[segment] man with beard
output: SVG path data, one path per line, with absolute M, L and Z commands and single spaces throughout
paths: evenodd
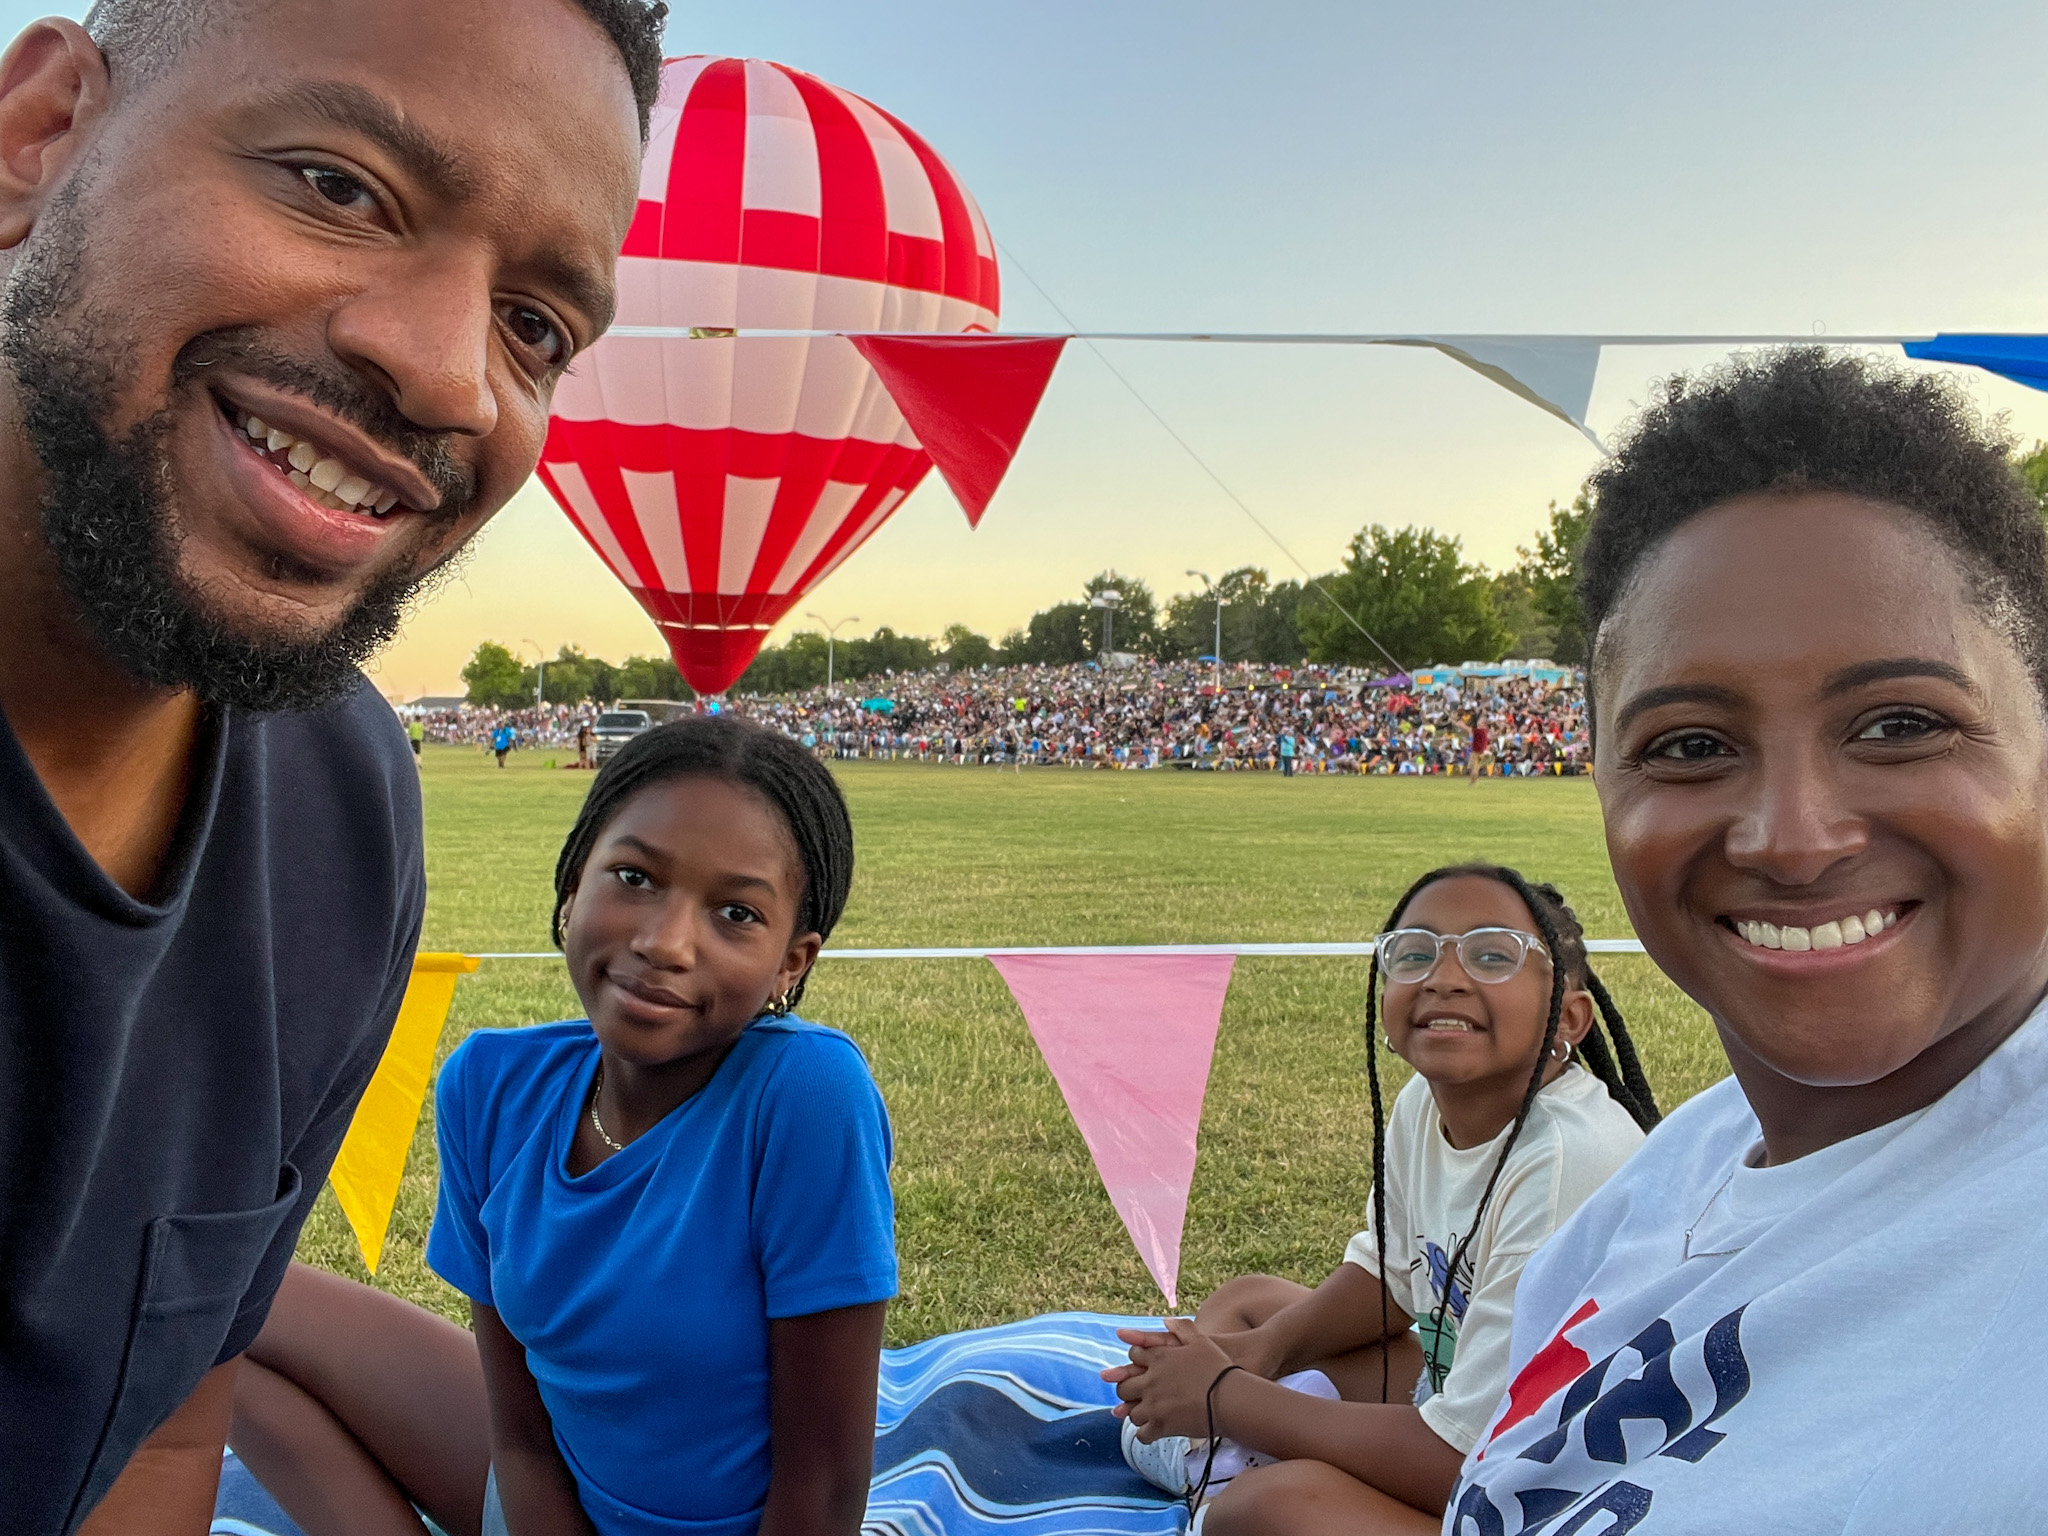
M 396 1013 L 419 930 L 423 887 L 418 792 L 399 725 L 357 671 L 417 592 L 530 475 L 556 379 L 607 324 L 658 72 L 662 6 L 631 0 L 103 0 L 84 24 L 37 22 L 0 59 L 0 1207 L 0 1523 L 12 1536 L 206 1530 L 239 1354 L 254 1336 Z

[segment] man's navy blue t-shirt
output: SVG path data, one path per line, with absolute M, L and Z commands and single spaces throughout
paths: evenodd
M 111 882 L 72 835 L 5 721 L 0 721 L 0 1523 L 11 1536 L 58 1536 L 80 1523 L 136 1450 L 212 1367 L 244 1350 L 259 1330 L 305 1217 L 380 1056 L 408 981 L 424 896 L 418 776 L 396 717 L 366 684 L 348 700 L 318 712 L 265 716 L 217 712 L 203 731 L 184 814 L 155 896 L 138 902 Z

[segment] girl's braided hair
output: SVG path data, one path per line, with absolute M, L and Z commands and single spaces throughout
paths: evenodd
M 595 842 L 630 797 L 654 783 L 694 776 L 718 780 L 751 789 L 776 810 L 791 835 L 804 880 L 794 934 L 814 932 L 827 939 L 846 908 L 854 866 L 854 842 L 849 812 L 837 782 L 823 764 L 780 732 L 728 715 L 685 717 L 634 736 L 599 770 L 559 856 L 554 879 L 556 900 L 550 935 L 558 948 L 563 944 L 563 908 L 575 892 Z M 784 1013 L 801 1001 L 808 973 L 776 1005 Z
M 1552 961 L 1552 978 L 1546 1026 L 1526 1091 L 1467 1228 L 1448 1260 L 1442 1295 L 1431 1312 L 1426 1365 L 1433 1387 L 1440 1386 L 1443 1374 L 1437 1367 L 1443 1327 L 1459 1269 L 1467 1257 L 1502 1174 L 1544 1084 L 1544 1072 L 1559 1029 L 1566 992 L 1579 985 L 1592 996 L 1599 1016 L 1579 1048 L 1586 1065 L 1643 1130 L 1654 1128 L 1661 1116 L 1618 1007 L 1588 964 L 1583 929 L 1559 890 L 1549 883 L 1532 884 L 1510 867 L 1476 862 L 1438 868 L 1421 876 L 1400 898 L 1382 926 L 1382 932 L 1394 930 L 1417 895 L 1430 885 L 1451 878 L 1475 877 L 1494 880 L 1514 890 L 1528 908 Z M 1375 1238 L 1382 1268 L 1381 1301 L 1383 1400 L 1388 1389 L 1387 1239 L 1385 1205 L 1386 1112 L 1378 1061 L 1378 958 L 1375 950 L 1369 975 L 1366 1024 L 1373 1131 L 1372 1200 Z

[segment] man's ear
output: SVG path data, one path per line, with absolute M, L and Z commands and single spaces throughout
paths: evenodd
M 32 22 L 0 56 L 0 249 L 13 249 L 26 238 L 55 188 L 76 159 L 88 129 L 104 112 L 111 92 L 107 64 L 98 47 L 77 23 L 59 17 Z

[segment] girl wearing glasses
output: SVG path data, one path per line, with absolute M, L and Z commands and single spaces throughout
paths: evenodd
M 1375 1125 L 1373 1195 L 1367 1229 L 1352 1239 L 1342 1265 L 1315 1290 L 1264 1274 L 1240 1277 L 1213 1293 L 1192 1322 L 1169 1320 L 1167 1333 L 1126 1331 L 1133 1364 L 1104 1373 L 1120 1385 L 1126 1460 L 1156 1485 L 1189 1498 L 1205 1536 L 1341 1529 L 1352 1532 L 1436 1531 L 1459 1471 L 1507 1386 L 1509 1333 L 1517 1281 L 1527 1259 L 1638 1147 L 1658 1113 L 1619 1013 L 1586 962 L 1581 926 L 1556 889 L 1501 867 L 1473 863 L 1423 875 L 1391 913 L 1374 957 L 1367 1026 L 1383 1017 L 1387 1046 L 1416 1071 L 1385 1116 L 1375 1044 L 1369 1052 Z

